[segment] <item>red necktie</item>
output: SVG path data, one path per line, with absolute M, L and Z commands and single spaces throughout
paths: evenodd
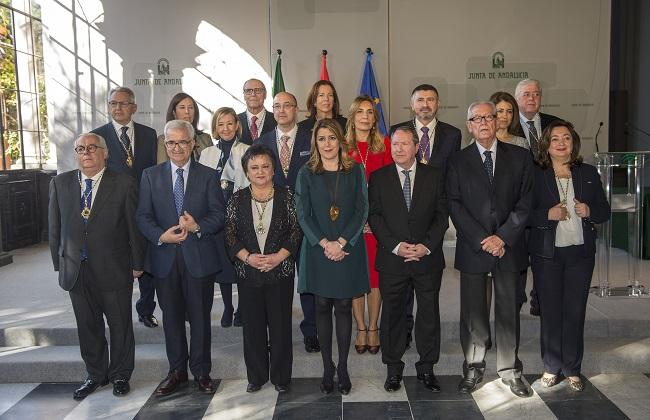
M 254 140 L 258 138 L 259 136 L 257 124 L 257 120 L 258 120 L 257 116 L 252 116 L 251 121 L 251 125 L 250 129 L 252 138 Z

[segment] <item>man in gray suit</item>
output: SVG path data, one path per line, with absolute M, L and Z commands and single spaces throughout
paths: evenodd
M 54 269 L 59 272 L 59 285 L 69 292 L 77 324 L 81 352 L 88 374 L 86 381 L 73 394 L 74 399 L 82 399 L 110 380 L 113 384 L 113 395 L 124 396 L 130 391 L 129 380 L 134 368 L 134 340 L 131 305 L 133 278 L 141 276 L 144 263 L 144 243 L 135 223 L 135 213 L 137 205 L 137 187 L 134 178 L 105 168 L 108 151 L 105 140 L 97 134 L 87 133 L 78 137 L 74 144 L 79 169 L 58 175 L 50 182 L 49 205 L 49 241 Z M 110 353 L 105 336 L 104 316 L 109 326 L 110 336 Z

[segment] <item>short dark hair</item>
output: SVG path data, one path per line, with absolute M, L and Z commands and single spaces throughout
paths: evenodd
M 250 160 L 256 157 L 261 156 L 267 156 L 271 162 L 273 171 L 275 171 L 276 165 L 276 161 L 275 156 L 272 150 L 268 146 L 259 143 L 255 143 L 246 150 L 241 159 L 241 163 L 245 174 L 246 174 L 248 169 L 247 166 Z
M 180 102 L 188 98 L 192 101 L 194 108 L 194 117 L 191 123 L 196 132 L 198 131 L 197 126 L 199 119 L 199 109 L 198 105 L 194 99 L 188 94 L 183 92 L 180 92 L 173 96 L 168 107 L 166 114 L 166 122 L 173 120 L 178 119 L 175 114 L 175 108 L 178 104 Z
M 553 166 L 548 151 L 550 145 L 552 129 L 559 127 L 563 127 L 567 128 L 572 138 L 572 150 L 568 164 L 570 168 L 576 167 L 582 164 L 583 160 L 582 156 L 580 156 L 580 150 L 581 140 L 572 123 L 568 121 L 559 119 L 551 122 L 544 130 L 538 144 L 539 149 L 539 153 L 537 157 L 537 163 L 543 170 Z
M 332 89 L 333 97 L 332 118 L 337 118 L 340 114 L 340 107 L 338 95 L 333 83 L 327 80 L 322 80 L 315 82 L 309 93 L 306 101 L 306 105 L 309 113 L 306 118 L 316 118 L 317 111 L 316 108 L 315 103 L 318 96 L 318 91 L 321 86 L 328 86 Z
M 433 85 L 429 84 L 420 84 L 413 89 L 411 96 L 413 96 L 416 92 L 421 91 L 434 91 L 439 98 L 439 94 L 438 91 Z
M 419 143 L 419 138 L 415 129 L 411 124 L 407 124 L 405 125 L 399 126 L 394 129 L 391 133 L 390 137 L 392 142 L 394 135 L 398 132 L 402 132 L 411 134 L 413 141 L 413 143 L 417 146 Z

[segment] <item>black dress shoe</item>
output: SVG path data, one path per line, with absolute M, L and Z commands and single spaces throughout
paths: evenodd
M 417 379 L 422 382 L 426 388 L 434 392 L 440 392 L 440 386 L 437 379 L 433 373 L 433 372 L 430 373 L 418 374 Z
M 212 380 L 208 374 L 204 376 L 199 376 L 194 379 L 198 386 L 199 391 L 203 393 L 209 394 L 213 394 L 216 392 L 216 388 Z
M 124 396 L 129 393 L 130 389 L 130 385 L 127 379 L 115 379 L 113 382 L 113 395 L 119 397 Z
M 176 391 L 179 386 L 186 384 L 188 380 L 188 376 L 186 371 L 171 371 L 168 375 L 159 385 L 155 391 L 156 396 L 166 396 L 171 394 Z
M 85 398 L 92 393 L 99 387 L 107 385 L 109 381 L 106 379 L 100 381 L 96 381 L 89 378 L 75 391 L 74 390 L 73 397 L 76 400 L 81 400 Z
M 285 385 L 275 385 L 275 387 L 274 387 L 277 392 L 280 393 L 288 392 L 289 390 L 289 385 L 287 384 Z
M 320 352 L 320 345 L 317 337 L 315 336 L 306 336 L 304 339 L 305 351 L 309 353 L 313 353 Z
M 246 392 L 249 393 L 253 393 L 259 391 L 262 387 L 261 385 L 257 385 L 250 383 L 247 386 Z
M 519 397 L 527 397 L 531 395 L 530 390 L 527 385 L 523 382 L 521 378 L 514 378 L 507 380 L 502 378 L 502 382 L 510 387 L 511 392 L 515 395 Z
M 477 373 L 472 376 L 465 375 L 462 379 L 458 386 L 458 392 L 463 393 L 470 393 L 475 390 L 477 385 L 483 380 L 483 374 Z
M 403 378 L 399 375 L 394 375 L 396 376 L 391 376 L 387 377 L 387 378 L 384 385 L 385 390 L 389 392 L 393 392 L 397 391 L 401 388 L 401 384 L 400 383 L 402 379 Z
M 146 327 L 150 328 L 154 328 L 158 326 L 158 322 L 154 315 L 150 314 L 151 315 L 139 315 L 139 322 L 143 323 Z
M 234 314 L 233 324 L 232 325 L 236 327 L 242 327 L 241 311 L 238 309 L 237 310 Z

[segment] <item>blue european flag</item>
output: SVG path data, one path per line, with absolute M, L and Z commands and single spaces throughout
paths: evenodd
M 384 136 L 386 136 L 388 132 L 386 128 L 382 106 L 380 97 L 371 61 L 373 52 L 368 51 L 360 90 L 360 94 L 369 96 L 373 99 L 375 108 L 377 109 L 379 116 L 379 129 Z

